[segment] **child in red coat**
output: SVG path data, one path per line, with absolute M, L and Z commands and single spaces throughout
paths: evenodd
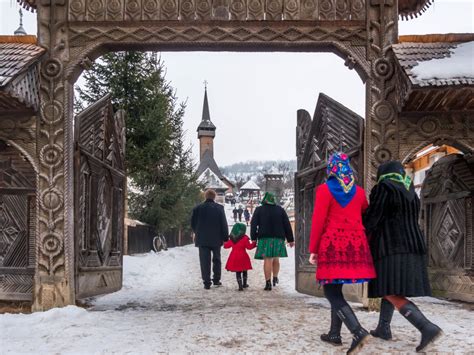
M 243 289 L 248 287 L 247 280 L 247 271 L 252 269 L 251 261 L 247 253 L 246 249 L 252 249 L 256 247 L 256 242 L 250 242 L 249 238 L 246 234 L 246 225 L 242 223 L 236 223 L 233 227 L 230 235 L 230 239 L 224 244 L 224 249 L 233 248 L 228 258 L 226 265 L 226 270 L 236 272 L 236 276 L 239 288 L 239 291 L 243 291 Z

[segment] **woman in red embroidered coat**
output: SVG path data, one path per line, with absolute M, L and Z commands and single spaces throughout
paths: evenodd
M 359 350 L 368 339 L 368 333 L 360 324 L 351 308 L 342 295 L 342 287 L 344 283 L 360 283 L 376 277 L 370 251 L 362 222 L 362 214 L 367 209 L 368 205 L 364 190 L 356 185 L 348 156 L 342 153 L 337 153 L 330 157 L 327 170 L 328 174 L 327 182 L 317 187 L 312 222 L 310 238 L 310 263 L 317 265 L 316 276 L 317 281 L 323 285 L 325 295 L 331 303 L 331 327 L 329 333 L 321 335 L 322 340 L 335 345 L 341 345 L 340 329 L 343 321 L 353 335 L 353 341 L 347 353 L 351 354 Z
M 236 277 L 239 287 L 239 291 L 242 291 L 243 289 L 248 287 L 247 280 L 247 271 L 252 269 L 250 258 L 247 253 L 247 249 L 252 249 L 256 247 L 256 242 L 250 242 L 249 236 L 245 235 L 246 227 L 243 223 L 236 223 L 233 227 L 231 232 L 230 239 L 224 243 L 224 249 L 233 248 L 228 258 L 225 269 L 229 271 L 236 272 Z M 243 280 L 241 279 L 243 274 Z

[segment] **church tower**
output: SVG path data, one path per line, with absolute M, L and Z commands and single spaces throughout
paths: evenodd
M 202 160 L 205 153 L 208 151 L 210 155 L 213 159 L 213 141 L 215 136 L 216 126 L 211 122 L 210 117 L 208 101 L 207 92 L 207 84 L 205 87 L 204 101 L 203 106 L 202 119 L 197 129 L 198 134 L 198 138 L 200 142 L 200 160 Z

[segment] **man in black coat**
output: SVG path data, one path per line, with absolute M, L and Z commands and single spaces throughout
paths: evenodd
M 201 273 L 205 289 L 210 289 L 211 283 L 211 258 L 212 262 L 213 277 L 212 281 L 214 285 L 221 286 L 221 248 L 224 241 L 228 240 L 228 226 L 223 206 L 215 202 L 216 191 L 209 189 L 205 191 L 205 201 L 194 208 L 192 213 L 191 224 L 193 230 L 195 234 L 195 244 L 199 249 Z

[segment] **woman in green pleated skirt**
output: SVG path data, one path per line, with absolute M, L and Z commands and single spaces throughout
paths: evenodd
M 252 240 L 257 241 L 257 250 L 255 254 L 255 259 L 264 260 L 264 271 L 266 283 L 264 290 L 272 290 L 272 280 L 273 286 L 277 285 L 279 281 L 278 277 L 280 268 L 279 258 L 288 256 L 286 248 L 286 241 L 290 247 L 294 247 L 294 240 L 292 228 L 286 211 L 281 207 L 276 204 L 274 195 L 266 192 L 262 201 L 261 206 L 257 207 L 252 217 L 251 224 L 251 236 Z

